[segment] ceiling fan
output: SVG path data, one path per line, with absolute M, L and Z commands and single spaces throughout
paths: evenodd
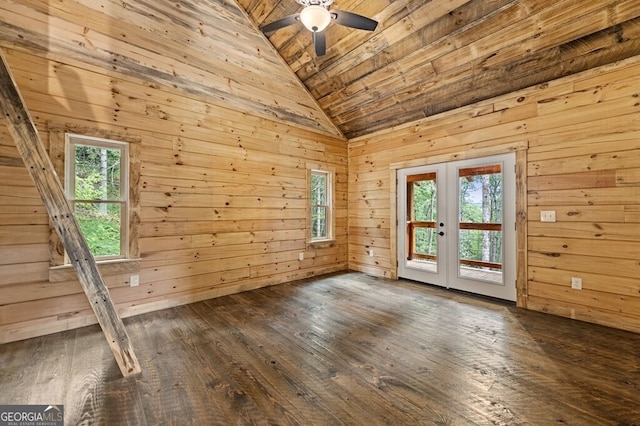
M 261 31 L 268 33 L 287 26 L 294 24 L 299 21 L 312 33 L 315 52 L 317 56 L 323 56 L 326 52 L 326 37 L 324 31 L 333 20 L 340 25 L 352 28 L 373 31 L 377 25 L 377 21 L 371 19 L 357 14 L 336 9 L 328 9 L 334 0 L 295 0 L 304 7 L 300 12 L 280 19 L 260 27 Z

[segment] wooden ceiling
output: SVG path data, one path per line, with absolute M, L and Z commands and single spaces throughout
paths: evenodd
M 269 33 L 269 40 L 333 122 L 348 139 L 395 126 L 526 87 L 544 83 L 560 77 L 640 54 L 640 0 L 336 0 L 332 7 L 368 16 L 379 21 L 378 29 L 373 33 L 341 27 L 333 22 L 327 29 L 327 55 L 315 58 L 311 35 L 300 23 Z M 237 0 L 257 26 L 271 22 L 302 9 L 295 0 Z
M 351 29 L 332 23 L 327 29 L 327 55 L 315 58 L 311 35 L 300 23 L 272 32 L 267 39 L 257 27 L 302 9 L 294 0 L 0 0 L 0 47 L 34 52 L 59 64 L 88 67 L 110 75 L 116 87 L 119 80 L 132 78 L 202 99 L 211 104 L 309 129 L 328 135 L 354 138 L 554 79 L 640 54 L 640 0 L 335 0 L 333 7 L 374 18 L 380 23 L 374 32 Z M 109 113 L 119 114 L 112 100 L 97 100 Z M 59 81 L 50 81 L 45 84 L 67 84 L 70 77 L 58 70 Z

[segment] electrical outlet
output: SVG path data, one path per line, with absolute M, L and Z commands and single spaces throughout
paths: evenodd
M 304 254 L 305 253 L 301 252 L 299 254 L 299 259 L 300 261 L 304 260 Z
M 541 219 L 540 217 L 541 222 L 556 222 L 556 212 L 554 211 L 541 211 Z
M 374 255 L 374 251 L 371 249 L 372 250 L 368 250 L 368 255 L 371 257 L 375 256 Z
M 135 287 L 139 286 L 139 275 L 131 275 L 130 278 L 130 287 Z
M 581 290 L 582 288 L 582 279 L 578 277 L 572 277 L 571 280 L 571 288 L 574 289 Z

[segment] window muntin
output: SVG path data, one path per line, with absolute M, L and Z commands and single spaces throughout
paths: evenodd
M 129 182 L 129 154 L 128 143 L 105 139 L 66 133 L 65 149 L 65 184 L 66 194 L 74 210 L 76 217 L 91 251 L 97 260 L 123 259 L 128 258 Z
M 332 238 L 332 181 L 331 183 L 332 176 L 330 172 L 318 170 L 311 170 L 310 179 L 310 215 L 311 241 L 317 241 L 328 240 Z

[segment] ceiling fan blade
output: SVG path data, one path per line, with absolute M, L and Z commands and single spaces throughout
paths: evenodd
M 271 32 L 276 30 L 293 24 L 299 21 L 299 13 L 295 13 L 297 14 L 290 15 L 260 27 L 260 30 L 265 33 Z
M 324 56 L 326 52 L 326 38 L 325 33 L 326 32 L 323 31 L 319 32 L 313 32 L 313 40 L 316 56 Z
M 348 27 L 370 31 L 374 31 L 377 26 L 378 22 L 369 18 L 353 13 L 340 10 L 336 9 L 332 9 L 330 13 L 335 22 L 338 24 Z

